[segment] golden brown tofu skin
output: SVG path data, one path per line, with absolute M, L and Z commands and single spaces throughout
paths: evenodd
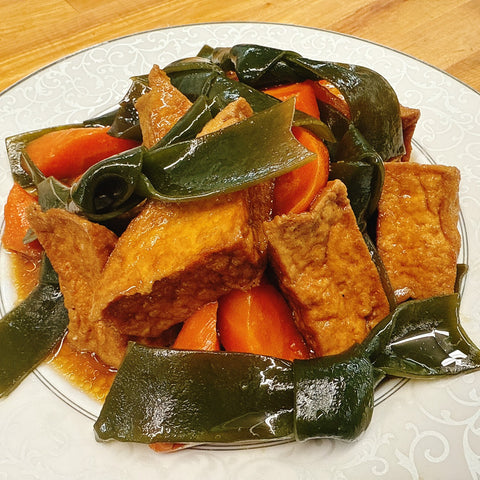
M 143 138 L 143 144 L 148 148 L 154 146 L 188 110 L 192 104 L 177 88 L 172 85 L 166 73 L 157 66 L 159 65 L 154 65 L 149 75 L 149 85 L 151 90 L 139 98 L 135 105 L 138 112 L 140 125 Z
M 258 283 L 266 265 L 266 241 L 263 230 L 263 221 L 270 218 L 273 182 L 268 182 L 245 190 L 216 197 L 178 204 L 149 201 L 144 209 L 131 223 L 120 239 L 106 266 L 96 301 L 96 313 L 125 334 L 143 337 L 155 337 L 187 318 L 203 304 L 213 301 L 233 289 L 246 289 Z M 241 98 L 231 103 L 206 125 L 200 135 L 212 132 L 249 117 L 253 112 L 248 103 Z
M 236 100 L 230 103 L 211 120 L 205 125 L 198 135 L 198 137 L 205 135 L 229 126 L 246 119 L 253 115 L 253 110 L 246 100 L 242 96 Z
M 416 125 L 420 117 L 420 110 L 418 109 L 407 107 L 400 105 L 400 115 L 402 124 L 403 138 L 405 149 L 405 154 L 399 159 L 404 162 L 411 160 L 410 159 L 412 150 L 412 140 Z
M 93 297 L 100 281 L 103 268 L 117 241 L 116 235 L 106 228 L 62 209 L 51 209 L 43 213 L 37 204 L 28 213 L 28 219 L 30 223 L 59 277 L 59 282 L 69 316 L 68 339 L 77 349 L 96 352 L 105 363 L 117 367 L 124 355 L 127 343 L 126 337 L 121 335 L 111 326 L 92 316 Z
M 339 179 L 327 184 L 308 212 L 278 216 L 264 225 L 268 241 L 269 256 L 281 288 L 294 311 L 297 326 L 317 356 L 337 354 L 362 341 L 373 327 L 389 313 L 389 305 L 377 271 L 358 227 L 348 199 L 345 185 Z
M 258 284 L 266 265 L 266 241 L 263 233 L 262 222 L 270 217 L 272 183 L 266 183 L 246 190 L 213 198 L 176 204 L 149 201 L 144 209 L 131 223 L 119 240 L 106 265 L 96 300 L 96 312 L 124 334 L 146 337 L 156 337 L 173 325 L 186 319 L 203 304 L 213 301 L 233 289 L 245 289 Z
M 457 259 L 460 248 L 460 236 L 457 226 L 459 215 L 459 202 L 458 195 L 460 176 L 458 168 L 440 165 L 425 165 L 410 162 L 406 163 L 385 163 L 385 181 L 380 201 L 377 228 L 377 247 L 391 281 L 398 302 L 411 298 L 418 299 L 452 293 L 455 285 Z

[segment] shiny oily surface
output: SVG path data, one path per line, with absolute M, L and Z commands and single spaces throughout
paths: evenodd
M 376 410 L 371 428 L 358 443 L 347 445 L 330 441 L 308 444 L 283 445 L 267 449 L 232 452 L 183 451 L 177 456 L 158 456 L 137 446 L 109 444 L 101 446 L 92 441 L 91 421 L 64 405 L 32 376 L 11 398 L 1 402 L 2 437 L 6 443 L 1 446 L 10 458 L 7 472 L 26 471 L 30 466 L 52 478 L 60 478 L 68 471 L 89 472 L 93 478 L 101 472 L 104 478 L 126 478 L 140 471 L 155 478 L 161 471 L 163 478 L 177 478 L 182 474 L 193 478 L 207 475 L 220 478 L 235 472 L 255 478 L 259 471 L 266 472 L 263 477 L 294 478 L 303 472 L 326 478 L 342 473 L 345 478 L 371 477 L 372 468 L 381 475 L 416 478 L 416 474 L 447 478 L 447 473 L 466 474 L 475 471 L 478 436 L 470 426 L 479 409 L 475 399 L 475 374 L 437 383 L 410 382 Z M 237 26 L 176 31 L 183 39 L 181 49 L 166 54 L 165 63 L 187 51 L 196 51 L 199 43 L 212 40 L 219 45 L 253 37 L 318 56 L 318 51 L 329 45 L 329 56 L 339 60 L 357 61 L 376 67 L 385 74 L 409 105 L 423 107 L 422 124 L 417 131 L 416 156 L 425 149 L 438 162 L 459 165 L 463 172 L 467 172 L 461 198 L 469 244 L 464 246 L 470 264 L 476 265 L 478 243 L 475 185 L 478 178 L 472 169 L 474 151 L 469 145 L 475 144 L 475 126 L 478 99 L 472 92 L 448 77 L 411 59 L 353 39 L 277 26 L 260 30 L 255 26 Z M 32 84 L 24 83 L 14 97 L 15 111 L 3 118 L 5 132 L 17 132 L 47 120 L 58 124 L 69 118 L 81 119 L 112 104 L 112 97 L 102 97 L 103 107 L 99 102 L 100 95 L 92 95 L 90 102 L 78 97 L 75 105 L 54 106 L 39 95 L 33 104 L 29 101 L 28 115 L 22 115 L 22 99 Z M 476 314 L 475 303 L 478 281 L 473 267 L 467 279 L 462 306 L 462 321 L 475 333 Z M 141 49 L 135 71 L 143 71 L 157 54 L 147 46 L 154 40 L 157 46 L 168 39 L 150 34 L 144 44 L 136 38 L 136 52 Z M 102 83 L 109 77 L 120 93 L 124 89 L 117 81 L 127 74 L 123 60 L 114 76 L 102 75 Z M 94 53 L 111 58 L 114 51 L 125 51 L 125 47 L 111 44 Z M 461 449 L 451 436 L 452 431 L 468 439 Z M 79 447 L 89 462 L 76 460 Z M 72 77 L 68 61 L 60 71 Z M 462 123 L 451 111 L 463 110 Z M 436 457 L 421 455 L 426 450 L 438 452 Z M 56 73 L 48 72 L 52 77 L 41 77 L 48 85 Z M 12 412 L 23 413 L 12 423 Z M 33 452 L 28 458 L 22 457 L 21 451 Z M 100 92 L 112 90 L 103 83 Z M 442 411 L 453 412 L 444 418 Z M 459 137 L 462 141 L 449 141 Z

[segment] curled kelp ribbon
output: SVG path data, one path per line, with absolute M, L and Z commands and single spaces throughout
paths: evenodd
M 375 385 L 387 374 L 412 378 L 429 378 L 462 373 L 480 369 L 480 352 L 464 333 L 458 322 L 459 295 L 452 295 L 406 302 L 375 327 L 364 342 L 339 355 L 290 362 L 276 358 L 241 353 L 184 351 L 152 348 L 131 343 L 95 426 L 97 437 L 102 440 L 113 439 L 140 443 L 165 442 L 192 442 L 235 443 L 289 439 L 339 438 L 345 440 L 354 440 L 368 427 L 372 416 Z
M 255 46 L 238 46 L 231 49 L 203 49 L 200 57 L 176 62 L 167 68 L 174 83 L 195 102 L 191 110 L 169 134 L 149 151 L 141 147 L 103 161 L 91 169 L 71 188 L 41 174 L 23 153 L 21 146 L 41 132 L 33 132 L 10 140 L 12 172 L 26 186 L 36 185 L 43 209 L 58 207 L 78 211 L 98 221 L 108 219 L 146 197 L 182 201 L 243 187 L 308 162 L 310 154 L 291 140 L 290 125 L 296 122 L 322 133 L 331 150 L 333 162 L 352 178 L 350 196 L 355 189 L 356 163 L 366 172 L 355 208 L 359 220 L 365 224 L 375 208 L 383 162 L 402 153 L 397 99 L 379 75 L 360 67 L 307 60 L 295 53 Z M 285 439 L 338 438 L 352 440 L 366 429 L 372 416 L 374 387 L 387 374 L 401 377 L 430 378 L 480 369 L 480 353 L 459 325 L 459 298 L 458 294 L 405 303 L 397 307 L 391 301 L 392 313 L 375 328 L 364 342 L 339 355 L 291 362 L 264 356 L 219 352 L 198 352 L 151 348 L 132 343 L 95 425 L 98 438 L 147 443 L 159 441 L 233 443 Z M 0 365 L 16 365 L 18 354 L 28 359 L 20 370 L 0 368 L 0 395 L 7 395 L 46 354 L 65 332 L 66 314 L 55 278 L 42 277 L 40 298 L 36 293 L 0 321 L 0 352 L 6 352 Z M 282 104 L 256 89 L 306 78 L 327 78 L 346 96 L 352 118 L 347 118 L 331 111 L 326 125 L 296 113 L 292 101 Z M 257 113 L 255 117 L 202 140 L 194 138 L 199 129 L 227 103 L 245 95 Z M 143 77 L 139 77 L 138 91 L 133 88 L 113 120 L 117 135 L 138 135 L 137 120 L 130 106 L 145 86 Z M 219 153 L 220 170 L 211 170 L 211 146 L 224 143 Z M 45 342 L 30 342 L 40 319 L 46 334 Z M 231 148 L 242 151 L 257 149 L 256 158 L 246 153 L 246 159 L 230 158 Z M 265 141 L 265 150 L 258 155 L 258 143 L 264 131 L 278 142 Z M 287 167 L 280 165 L 279 149 L 287 153 Z M 85 123 L 91 125 L 110 121 L 111 115 Z M 229 78 L 225 71 L 233 68 L 241 82 Z M 253 128 L 258 131 L 249 145 L 248 141 Z M 268 152 L 267 164 L 257 162 Z M 192 158 L 192 152 L 198 153 L 199 164 Z M 372 109 L 371 100 L 381 104 Z M 371 115 L 384 119 L 375 122 Z
M 93 220 L 98 221 L 108 220 L 126 212 L 141 202 L 145 197 L 136 194 L 136 187 L 142 172 L 142 165 L 145 148 L 137 147 L 121 154 L 109 158 L 93 166 L 84 173 L 79 181 L 72 185 L 70 192 L 73 209 Z
M 307 79 L 326 79 L 339 89 L 349 106 L 350 118 L 344 116 L 326 104 L 320 104 L 323 122 L 297 110 L 294 116 L 293 125 L 307 128 L 324 140 L 329 149 L 332 165 L 330 178 L 340 178 L 347 186 L 361 230 L 365 230 L 368 219 L 376 209 L 383 182 L 383 162 L 404 154 L 403 137 L 398 99 L 390 84 L 378 73 L 366 67 L 307 59 L 295 52 L 256 45 L 237 45 L 230 48 L 213 48 L 206 46 L 201 49 L 197 56 L 176 61 L 164 67 L 173 84 L 191 100 L 195 102 L 201 97 L 206 99 L 217 111 L 239 97 L 245 98 L 256 113 L 278 103 L 277 99 L 265 94 L 260 90 L 277 85 L 303 81 Z M 363 185 L 359 195 L 350 192 L 355 185 Z M 122 136 L 126 133 L 119 128 L 112 128 L 112 134 Z M 125 100 L 131 107 L 136 100 L 134 95 Z
M 13 157 L 13 167 L 19 165 L 23 171 L 28 173 L 29 184 L 53 186 L 52 196 L 59 190 L 69 191 L 70 198 L 65 199 L 67 209 L 82 214 L 95 221 L 105 221 L 124 213 L 146 198 L 153 198 L 166 201 L 187 201 L 242 189 L 267 180 L 299 167 L 312 160 L 314 154 L 304 147 L 296 140 L 291 131 L 292 118 L 294 113 L 294 100 L 275 104 L 245 120 L 213 133 L 195 139 L 196 134 L 215 113 L 215 101 L 211 102 L 200 96 L 181 121 L 159 143 L 149 150 L 141 146 L 113 156 L 90 167 L 72 187 L 63 186 L 58 180 L 46 180 L 23 151 L 20 158 Z

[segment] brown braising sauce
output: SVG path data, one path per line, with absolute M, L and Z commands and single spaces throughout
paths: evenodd
M 69 342 L 67 336 L 63 340 L 56 351 L 50 356 L 47 362 L 64 376 L 71 383 L 76 386 L 96 400 L 103 402 L 110 388 L 115 376 L 115 371 L 106 366 L 93 354 L 76 350 Z M 13 282 L 19 301 L 25 299 L 38 282 L 38 276 L 40 268 L 40 258 L 32 259 L 18 253 L 13 252 L 9 253 Z
M 109 391 L 115 375 L 115 371 L 104 365 L 95 355 L 88 352 L 79 351 L 72 347 L 68 340 L 65 336 L 59 349 L 47 362 L 62 373 L 69 382 L 78 387 L 96 400 L 103 402 L 106 396 Z
M 18 301 L 25 299 L 37 284 L 40 268 L 41 259 L 39 255 L 38 258 L 27 257 L 27 256 L 21 254 L 9 251 L 8 253 L 9 257 L 13 284 L 17 295 Z

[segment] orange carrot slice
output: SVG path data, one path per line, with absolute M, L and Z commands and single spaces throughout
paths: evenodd
M 319 118 L 320 114 L 314 89 L 314 82 L 310 80 L 302 82 L 274 87 L 264 90 L 264 92 L 280 100 L 284 101 L 292 97 L 296 97 L 296 103 L 295 108 L 316 118 Z
M 107 134 L 109 127 L 85 128 L 81 127 L 52 131 L 30 142 L 26 148 L 26 152 L 38 168 L 42 171 L 45 176 L 52 176 L 60 180 L 72 179 L 83 173 L 91 166 L 99 161 L 121 152 L 137 146 L 138 142 L 128 139 L 117 138 Z
M 218 302 L 212 302 L 205 305 L 196 312 L 185 321 L 172 347 L 178 349 L 216 351 L 220 349 L 216 328 L 217 320 L 217 314 Z
M 5 248 L 32 257 L 37 258 L 42 250 L 37 240 L 24 245 L 24 238 L 30 227 L 26 215 L 26 211 L 29 206 L 37 202 L 36 198 L 21 187 L 15 183 L 9 193 L 4 209 L 5 227 L 2 239 L 2 243 Z
M 326 80 L 321 80 L 312 83 L 313 88 L 315 97 L 318 101 L 329 105 L 337 110 L 347 118 L 350 119 L 350 110 L 348 105 L 342 93 L 332 84 Z
M 292 127 L 292 130 L 298 141 L 311 151 L 317 154 L 316 159 L 299 168 L 280 176 L 276 179 L 273 194 L 273 214 L 278 215 L 290 213 L 300 213 L 307 210 L 312 201 L 320 191 L 327 184 L 329 173 L 329 152 L 325 145 L 321 140 L 308 130 L 301 127 Z
M 271 284 L 264 283 L 247 291 L 234 290 L 221 298 L 219 302 L 217 326 L 221 343 L 227 351 L 232 351 L 272 356 L 288 360 L 309 358 L 309 351 L 294 322 L 292 313 L 285 300 L 278 290 Z

